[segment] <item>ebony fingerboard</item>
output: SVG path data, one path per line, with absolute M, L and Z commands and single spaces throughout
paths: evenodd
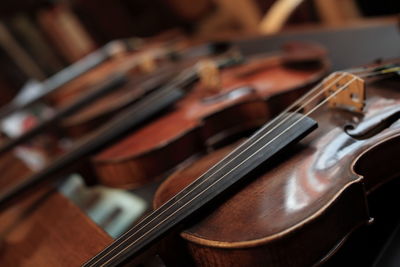
M 260 130 L 247 141 L 238 148 L 159 208 L 132 228 L 108 247 L 85 264 L 86 267 L 93 266 L 115 266 L 139 255 L 147 248 L 157 240 L 166 234 L 172 229 L 199 209 L 217 197 L 236 183 L 257 167 L 291 144 L 301 139 L 317 127 L 317 123 L 311 119 L 302 115 L 290 113 L 283 117 L 284 123 L 277 122 L 271 125 L 267 125 Z

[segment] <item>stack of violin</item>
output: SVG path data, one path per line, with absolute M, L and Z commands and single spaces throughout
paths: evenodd
M 10 115 L 40 109 L 34 123 L 18 136 L 11 136 L 4 132 L 0 142 L 0 265 L 5 266 L 290 266 L 336 265 L 353 262 L 363 264 L 369 260 L 358 259 L 356 251 L 364 250 L 368 229 L 380 224 L 381 217 L 375 210 L 394 201 L 400 173 L 397 155 L 400 150 L 400 98 L 399 87 L 400 61 L 376 62 L 329 74 L 330 62 L 324 47 L 318 44 L 305 42 L 286 43 L 279 51 L 269 51 L 244 57 L 238 48 L 228 42 L 194 44 L 186 39 L 175 42 L 148 42 L 136 48 L 128 39 L 111 43 L 42 83 L 42 92 L 27 100 L 19 98 L 0 110 L 1 121 L 6 121 Z M 80 173 L 88 185 L 122 189 L 131 192 L 148 189 L 152 197 L 151 210 L 141 216 L 125 233 L 114 239 L 90 219 L 81 209 L 57 190 L 71 175 Z

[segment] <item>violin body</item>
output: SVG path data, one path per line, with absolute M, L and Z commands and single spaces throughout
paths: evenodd
M 383 81 L 377 81 L 367 86 L 366 92 L 368 96 L 365 109 L 362 115 L 336 108 L 323 107 L 311 115 L 319 124 L 318 129 L 295 146 L 278 157 L 253 171 L 246 183 L 238 186 L 214 205 L 192 217 L 185 230 L 181 232 L 178 242 L 186 241 L 179 250 L 188 252 L 196 266 L 308 266 L 322 264 L 333 255 L 354 231 L 370 222 L 368 206 L 368 194 L 392 180 L 399 177 L 400 171 L 397 154 L 400 150 L 400 130 L 399 113 L 400 95 L 397 89 L 400 83 L 398 77 Z M 154 200 L 154 205 L 156 209 L 224 157 L 233 147 L 228 147 L 208 155 L 190 166 L 173 174 L 160 187 Z M 167 262 L 172 259 L 167 256 Z
M 22 134 L 2 144 L 0 153 L 4 153 L 17 146 L 25 143 L 29 140 L 29 146 L 35 147 L 39 150 L 46 150 L 51 158 L 65 150 L 59 144 L 58 140 L 61 137 L 72 137 L 67 135 L 71 132 L 62 127 L 62 119 L 69 116 L 85 107 L 93 105 L 103 97 L 113 93 L 109 91 L 115 90 L 127 83 L 128 77 L 123 76 L 120 72 L 126 72 L 127 66 L 132 65 L 135 58 L 132 53 L 127 56 L 126 60 L 115 58 L 110 59 L 80 75 L 76 78 L 59 87 L 55 86 L 62 81 L 56 80 L 69 80 L 64 77 L 65 71 L 58 74 L 44 83 L 44 87 L 53 87 L 55 88 L 26 106 L 29 107 L 41 100 L 45 105 L 39 105 L 37 117 L 33 119 L 34 123 L 27 128 Z M 99 118 L 93 126 L 98 126 L 106 120 Z M 71 67 L 74 73 L 79 71 L 79 65 Z M 88 58 L 88 62 L 93 61 L 93 58 Z M 108 77 L 105 80 L 101 75 Z M 92 113 L 91 119 L 96 115 Z M 42 133 L 47 134 L 38 137 Z M 86 132 L 90 130 L 87 126 Z M 127 88 L 119 88 L 122 90 Z
M 45 101 L 55 108 L 59 108 L 68 104 L 74 101 L 83 93 L 86 92 L 97 85 L 101 81 L 105 78 L 119 71 L 124 69 L 128 65 L 137 60 L 137 53 L 132 52 L 122 55 L 113 57 L 78 77 L 70 81 L 56 90 L 52 92 L 46 96 Z
M 100 183 L 114 187 L 134 188 L 161 178 L 163 174 L 192 157 L 237 136 L 260 126 L 275 114 L 291 103 L 311 86 L 318 81 L 327 70 L 328 66 L 326 59 L 316 60 L 311 64 L 305 63 L 295 67 L 287 66 L 279 61 L 261 57 L 242 65 L 221 71 L 221 91 L 213 92 L 208 91 L 202 84 L 197 84 L 187 96 L 177 104 L 172 111 L 107 149 L 96 155 L 92 160 L 95 170 Z
M 163 66 L 153 73 L 139 76 L 126 77 L 126 82 L 120 87 L 115 89 L 96 100 L 91 103 L 77 112 L 61 120 L 58 125 L 65 135 L 76 140 L 94 130 L 116 116 L 122 111 L 133 104 L 153 90 L 155 90 L 163 84 L 164 84 L 176 74 L 176 69 L 183 68 L 178 64 L 174 64 L 176 68 L 172 68 L 171 64 L 166 64 L 169 66 Z
M 116 41 L 109 44 L 96 53 L 104 52 L 110 53 L 108 60 L 63 85 L 45 95 L 44 100 L 55 109 L 55 114 L 45 123 L 59 126 L 57 134 L 75 139 L 79 138 L 103 124 L 123 110 L 154 90 L 165 84 L 180 71 L 194 64 L 200 57 L 217 55 L 231 49 L 231 45 L 227 43 L 209 43 L 190 48 L 188 43 L 185 47 L 171 47 L 161 43 L 148 44 L 139 51 L 129 52 L 129 41 Z M 67 71 L 65 70 L 45 84 L 53 85 L 57 83 L 58 76 L 63 77 Z M 92 56 L 84 60 L 88 62 L 94 61 Z M 75 69 L 80 69 L 78 64 Z M 59 123 L 54 123 L 55 119 Z
M 110 43 L 99 51 L 108 54 L 108 59 L 100 64 L 84 73 L 78 77 L 68 82 L 46 96 L 45 100 L 51 105 L 55 107 L 60 107 L 72 102 L 84 92 L 92 88 L 101 81 L 104 81 L 104 79 L 111 76 L 116 73 L 126 72 L 134 77 L 137 77 L 144 74 L 148 74 L 154 71 L 158 65 L 162 65 L 171 61 L 169 57 L 170 50 L 164 43 L 154 43 L 150 42 L 144 45 L 138 50 L 134 50 L 131 45 L 128 39 L 123 41 L 115 41 Z M 89 58 L 86 60 L 90 62 L 94 58 Z
M 52 98 L 63 99 L 61 107 L 76 100 L 78 95 L 84 91 L 93 90 L 96 88 L 93 84 L 103 84 L 113 79 L 118 75 L 124 74 L 126 81 L 124 85 L 119 87 L 91 103 L 77 112 L 63 119 L 60 123 L 60 129 L 70 137 L 75 139 L 79 138 L 108 121 L 127 107 L 133 104 L 150 92 L 164 85 L 181 71 L 194 65 L 201 57 L 208 56 L 213 57 L 232 49 L 230 44 L 209 43 L 193 47 L 188 43 L 182 43 L 181 47 L 170 47 L 163 43 L 154 43 L 145 45 L 142 51 L 133 52 L 122 54 L 98 67 L 96 71 L 88 74 L 81 80 L 77 79 L 72 82 L 55 95 L 51 95 Z
M 39 142 L 30 142 L 40 149 L 59 152 L 66 149 L 58 144 L 57 139 L 64 137 L 76 140 L 93 131 L 159 88 L 168 83 L 180 70 L 193 65 L 196 59 L 190 54 L 197 49 L 191 51 L 183 51 L 182 60 L 171 62 L 161 59 L 157 61 L 165 61 L 156 69 L 140 74 L 139 69 L 143 72 L 146 66 L 156 64 L 152 60 L 144 58 L 145 56 L 139 53 L 125 55 L 124 60 L 113 59 L 84 74 L 58 90 L 49 93 L 45 97 L 50 98 L 55 95 L 70 92 L 73 96 L 66 96 L 60 106 L 53 106 L 56 110 L 52 116 L 38 123 L 21 135 L 0 147 L 0 154 L 8 151 L 17 145 L 22 144 L 47 130 L 53 134 L 46 139 L 52 140 L 52 144 L 43 145 Z M 209 50 L 202 52 L 206 53 L 219 52 L 218 48 L 213 50 L 210 44 Z M 83 82 L 88 80 L 93 80 L 90 85 Z M 101 76 L 105 70 L 107 71 L 107 75 Z M 50 153 L 51 157 L 58 153 Z M 162 50 L 163 53 L 168 53 Z
M 169 47 L 165 44 L 161 43 L 159 44 L 155 43 L 145 47 L 144 51 L 119 56 L 112 61 L 100 67 L 96 73 L 88 75 L 85 79 L 100 81 L 103 83 L 114 78 L 112 74 L 118 74 L 119 71 L 125 74 L 127 80 L 124 85 L 119 87 L 83 108 L 77 112 L 63 119 L 59 125 L 60 129 L 70 137 L 75 139 L 79 138 L 108 121 L 127 107 L 135 103 L 149 93 L 165 84 L 183 70 L 191 67 L 201 58 L 205 56 L 213 57 L 232 49 L 230 44 L 209 43 L 193 47 L 183 43 L 179 49 L 173 47 Z M 70 90 L 62 90 L 67 94 L 71 94 L 75 95 L 84 88 L 88 86 L 84 81 L 75 80 L 69 86 Z M 63 102 L 62 107 L 72 101 L 68 99 L 67 103 Z M 94 86 L 90 86 L 93 91 Z M 72 98 L 73 102 L 77 98 Z M 161 56 L 157 54 L 161 52 Z

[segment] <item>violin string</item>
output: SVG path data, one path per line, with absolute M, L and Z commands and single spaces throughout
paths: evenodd
M 280 115 L 276 117 L 265 126 L 257 132 L 261 132 L 262 131 L 276 121 L 281 117 L 282 117 L 293 108 L 297 106 L 300 102 L 304 100 L 303 98 L 305 98 L 309 96 L 323 86 L 323 82 L 321 82 L 306 94 L 297 101 L 291 105 L 287 108 Z M 304 105 L 307 105 L 322 93 L 328 89 L 337 82 L 344 76 L 344 72 L 342 74 L 327 86 L 324 88 L 315 96 Z M 168 210 L 166 209 L 146 224 L 141 227 L 141 228 L 136 230 L 135 232 L 130 235 L 134 235 L 137 233 Z M 256 142 L 261 139 L 285 122 L 284 121 L 279 124 L 275 126 L 257 140 L 252 141 Z M 221 162 L 228 157 L 236 152 L 248 142 L 244 142 L 228 155 L 223 159 L 222 158 Z M 131 229 L 124 233 L 119 239 L 123 238 L 130 233 Z M 240 156 L 243 153 L 253 146 L 249 146 L 245 151 L 241 151 L 240 155 L 236 155 L 236 157 Z M 210 173 L 213 169 L 218 166 L 214 166 L 208 170 Z M 113 248 L 112 251 L 118 248 L 123 243 L 120 243 L 117 247 Z M 195 190 L 197 188 L 193 188 L 193 190 L 188 192 L 183 197 Z M 143 222 L 151 216 L 151 214 L 141 221 Z M 221 169 L 217 169 L 214 173 L 209 175 L 211 176 Z M 300 106 L 297 111 L 301 110 L 304 107 Z M 333 73 L 325 79 L 325 80 L 334 75 Z M 227 164 L 237 158 L 233 158 L 232 160 L 226 163 Z M 199 186 L 208 180 L 204 180 Z M 166 202 L 160 208 L 165 205 L 169 202 Z M 291 117 L 289 116 L 285 119 L 290 119 Z M 223 168 L 224 166 L 220 167 Z M 168 207 L 171 208 L 172 206 Z
M 356 79 L 356 77 L 354 77 L 323 101 L 320 103 L 288 128 L 266 144 L 260 149 L 256 151 L 253 155 L 257 153 L 266 146 L 268 145 L 281 135 L 314 111 L 324 104 L 329 100 L 340 92 L 344 90 L 348 85 Z M 110 259 L 106 263 L 136 243 L 151 231 L 155 229 L 156 227 L 169 218 L 193 200 L 192 199 L 180 208 L 165 219 L 149 230 L 137 239 L 115 255 Z M 245 151 L 241 151 L 239 155 L 238 155 L 215 172 L 208 175 L 212 176 L 217 172 L 235 159 L 251 147 L 257 142 L 275 129 L 279 126 L 285 122 L 281 122 L 281 123 L 275 126 L 257 140 L 253 140 L 254 143 L 247 147 Z M 131 235 L 132 236 L 136 234 L 145 227 L 164 213 L 169 209 L 174 206 L 172 205 L 152 219 Z M 315 96 L 312 98 L 314 99 L 322 93 L 324 92 L 341 79 L 346 73 L 341 73 L 341 75 L 334 81 L 330 85 L 326 87 Z M 332 74 L 318 85 L 307 93 L 305 96 L 310 94 L 311 91 L 315 92 L 323 83 L 325 81 L 331 76 L 339 72 Z M 228 174 L 238 167 L 236 167 L 229 172 L 221 177 L 205 190 L 203 192 L 225 177 Z M 368 77 L 373 75 L 382 73 L 382 70 L 377 72 L 373 72 L 365 75 L 360 76 L 360 78 L 364 77 Z M 221 162 L 227 157 L 236 152 L 238 149 L 249 142 L 245 142 L 242 144 L 223 159 L 219 162 Z M 103 258 L 108 255 L 124 243 L 120 243 L 106 254 L 101 257 Z M 264 129 L 268 126 L 280 116 L 284 116 L 285 112 L 281 112 L 283 113 L 262 128 Z M 298 101 L 297 101 L 285 110 L 289 110 L 297 105 Z M 195 187 L 190 191 L 185 194 L 182 198 L 186 196 L 192 192 L 197 188 Z M 126 233 L 119 238 L 120 239 L 127 235 L 131 231 L 127 231 Z M 151 214 L 141 221 L 143 222 L 151 216 Z M 207 181 L 205 178 L 197 187 L 203 183 Z M 168 203 L 170 201 L 166 201 L 160 208 Z M 296 112 L 301 110 L 305 105 L 303 107 L 299 107 Z M 307 105 L 314 100 L 309 100 L 306 104 Z M 292 117 L 290 116 L 286 117 L 286 121 Z M 217 165 L 215 165 L 208 171 L 211 171 Z M 100 258 L 93 264 L 97 263 L 102 258 Z M 304 96 L 299 99 L 300 100 L 304 98 Z M 239 166 L 243 163 L 241 163 L 236 166 Z M 195 198 L 200 195 L 199 193 Z M 133 228 L 130 230 L 134 230 Z

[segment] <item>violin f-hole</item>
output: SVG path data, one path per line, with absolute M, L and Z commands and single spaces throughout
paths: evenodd
M 394 111 L 392 110 L 379 115 L 373 117 L 365 121 L 364 121 L 357 125 L 349 124 L 344 127 L 345 132 L 350 136 L 358 140 L 364 140 L 372 137 L 378 134 L 384 130 L 388 128 L 393 124 L 400 119 L 400 110 L 399 108 Z

